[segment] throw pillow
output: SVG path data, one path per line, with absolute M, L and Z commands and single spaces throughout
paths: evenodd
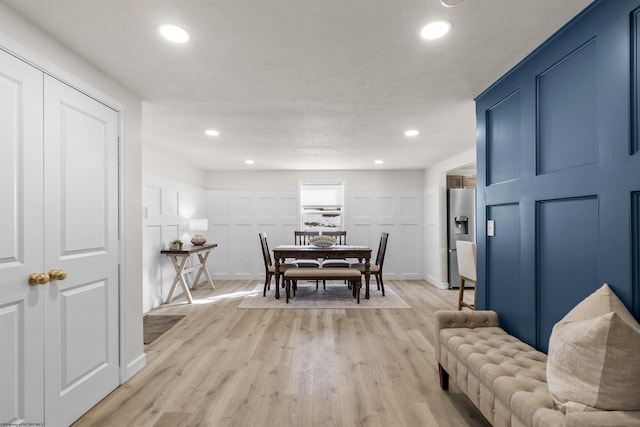
M 636 361 L 640 350 L 640 326 L 612 290 L 606 284 L 593 294 L 586 298 L 554 326 L 550 339 L 547 366 L 547 380 L 551 396 L 559 406 L 566 407 L 569 402 L 576 403 L 603 410 L 640 410 L 640 364 Z

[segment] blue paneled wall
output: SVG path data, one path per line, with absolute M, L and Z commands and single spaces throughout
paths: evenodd
M 636 317 L 640 317 L 640 70 L 640 0 L 597 1 L 477 98 L 478 154 L 477 198 L 478 286 L 478 306 L 498 311 L 502 327 L 545 352 L 553 325 L 577 303 L 604 283 L 609 283 Z M 489 218 L 495 222 L 495 236 L 486 237 L 486 222 Z

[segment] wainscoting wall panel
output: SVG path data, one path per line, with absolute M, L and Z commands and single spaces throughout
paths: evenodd
M 160 177 L 146 176 L 144 181 L 143 202 L 144 241 L 143 246 L 143 308 L 145 312 L 164 302 L 174 277 L 174 271 L 169 259 L 159 252 L 174 238 L 179 236 L 188 241 L 192 233 L 187 228 L 188 218 L 208 218 L 209 230 L 204 233 L 208 241 L 219 244 L 208 259 L 208 268 L 215 279 L 263 279 L 264 268 L 258 234 L 263 231 L 267 233 L 270 249 L 280 244 L 293 244 L 293 231 L 300 229 L 297 190 L 205 190 Z M 390 233 L 384 268 L 385 279 L 422 279 L 424 275 L 423 222 L 423 193 L 419 190 L 352 190 L 345 193 L 345 228 L 348 232 L 348 243 L 366 245 L 372 248 L 372 263 L 375 259 L 381 231 Z
M 180 183 L 176 181 L 160 177 L 147 175 L 143 179 L 143 289 L 143 313 L 163 303 L 167 296 L 175 275 L 175 271 L 169 258 L 161 254 L 161 250 L 167 247 L 170 241 L 176 238 L 181 238 L 184 242 L 188 242 L 194 233 L 188 229 L 188 218 L 205 218 L 206 209 L 203 189 Z M 208 266 L 211 267 L 211 259 L 220 255 L 214 250 L 208 261 Z M 182 288 L 177 286 L 175 296 L 182 294 Z M 194 275 L 190 274 L 188 279 L 193 281 Z M 205 236 L 210 233 L 204 232 Z
M 143 239 L 143 282 L 145 286 L 146 293 L 144 295 L 144 300 L 148 307 L 156 307 L 162 303 L 162 294 L 167 295 L 162 288 L 162 282 L 163 270 L 170 268 L 159 255 L 158 248 L 163 247 L 162 232 L 162 225 L 148 225 L 144 228 Z
M 280 244 L 293 244 L 293 232 L 299 229 L 297 191 L 233 190 L 208 189 L 206 193 L 206 203 L 210 226 L 210 240 L 220 244 L 220 250 L 212 256 L 212 271 L 215 277 L 222 279 L 263 278 L 264 270 L 258 234 L 263 231 L 267 232 L 269 246 L 272 248 Z M 375 259 L 381 232 L 385 231 L 390 233 L 385 262 L 385 278 L 390 278 L 423 279 L 424 270 L 420 260 L 424 259 L 422 244 L 423 221 L 422 217 L 423 199 L 421 191 L 397 190 L 352 190 L 345 193 L 345 228 L 348 232 L 348 244 L 368 245 L 373 249 L 372 263 Z M 219 237 L 218 233 L 229 233 Z
M 143 194 L 143 205 L 144 205 L 148 215 L 160 215 L 162 212 L 162 188 L 152 185 L 146 185 Z
M 541 350 L 547 352 L 545 341 L 539 338 L 550 336 L 552 328 L 556 321 L 567 313 L 566 307 L 575 306 L 583 297 L 585 291 L 590 293 L 599 287 L 598 278 L 599 205 L 597 197 L 584 197 L 580 198 L 539 201 L 537 208 L 537 269 L 536 273 L 538 294 L 537 299 L 545 302 L 539 306 L 537 314 L 539 340 Z
M 407 279 L 414 279 L 420 276 L 423 269 L 420 263 L 419 255 L 421 252 L 422 234 L 419 230 L 423 228 L 418 224 L 400 224 L 400 236 L 401 246 L 390 246 L 391 240 L 389 244 L 390 248 L 400 249 L 400 251 L 390 251 L 388 248 L 385 257 L 385 265 L 387 262 L 391 265 L 399 265 L 401 277 Z M 391 228 L 392 224 L 386 225 Z M 389 239 L 393 238 L 390 233 Z
M 359 197 L 354 196 L 350 202 L 350 213 L 351 217 L 355 219 L 364 218 L 370 218 L 372 210 L 371 203 L 371 199 L 365 196 Z
M 640 65 L 639 61 L 640 57 L 640 8 L 636 8 L 631 14 L 632 21 L 631 26 L 632 60 L 631 58 L 632 74 L 631 102 L 632 110 L 632 137 L 630 141 L 630 154 L 636 154 L 640 149 Z
M 477 123 L 478 306 L 498 311 L 501 323 L 510 332 L 546 352 L 552 326 L 580 301 L 606 281 L 638 318 L 640 314 L 638 195 L 640 178 L 640 157 L 637 153 L 639 121 L 639 41 L 637 12 L 640 8 L 640 0 L 596 0 L 583 12 L 476 99 Z M 495 219 L 495 237 L 487 236 L 486 219 Z
M 513 302 L 521 300 L 520 271 L 520 208 L 519 203 L 487 206 L 487 220 L 493 220 L 495 224 L 495 236 L 487 238 L 487 272 L 488 282 L 492 284 L 488 289 L 486 295 L 486 303 L 501 314 L 500 321 L 503 328 L 513 334 L 518 334 L 521 314 L 518 305 Z
M 350 244 L 362 244 L 369 245 L 373 250 L 372 258 L 375 258 L 381 232 L 389 232 L 389 237 L 384 266 L 385 277 L 411 280 L 424 278 L 424 267 L 422 263 L 424 251 L 423 245 L 424 215 L 424 194 L 417 190 L 387 190 L 383 191 L 367 190 L 354 190 L 347 192 L 345 213 L 347 231 L 353 228 L 359 231 L 355 234 L 358 240 L 349 239 Z M 356 207 L 356 215 L 352 215 L 350 210 L 352 205 Z M 369 232 L 365 235 L 364 229 Z
M 595 163 L 598 157 L 597 146 L 596 118 L 597 102 L 596 92 L 597 88 L 596 40 L 592 39 L 550 67 L 537 77 L 538 130 L 538 172 L 542 174 Z
M 212 242 L 218 244 L 218 248 L 210 256 L 208 261 L 212 265 L 211 274 L 216 277 L 226 277 L 232 274 L 231 257 L 231 252 L 229 251 L 232 233 L 230 229 L 232 227 L 228 224 L 212 224 L 210 220 L 208 238 Z
M 635 313 L 640 312 L 640 191 L 634 191 L 631 196 L 632 228 L 632 279 L 634 295 L 633 296 L 633 308 Z
M 360 242 L 366 242 L 370 240 L 372 233 L 372 228 L 370 223 L 361 223 L 356 224 L 349 227 L 348 240 L 347 240 L 349 244 L 360 244 Z M 372 257 L 375 257 L 375 252 L 378 246 L 374 243 L 371 244 L 375 245 L 370 247 L 374 250 Z
M 298 221 L 297 195 L 295 191 L 209 190 L 205 193 L 209 223 L 213 225 L 209 238 L 219 244 L 219 253 L 212 257 L 212 273 L 215 278 L 234 280 L 247 279 L 260 279 L 264 277 L 264 267 L 258 233 L 266 232 L 270 249 L 280 244 L 293 244 L 293 232 L 299 228 Z
M 520 178 L 520 157 L 521 127 L 520 90 L 512 93 L 487 110 L 486 116 L 487 130 L 487 184 L 490 185 Z
M 391 197 L 381 197 L 376 199 L 377 205 L 377 212 L 379 218 L 392 218 L 396 216 L 395 209 L 394 199 Z

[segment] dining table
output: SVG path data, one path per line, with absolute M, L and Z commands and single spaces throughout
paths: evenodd
M 285 263 L 286 259 L 341 259 L 354 258 L 359 260 L 365 267 L 364 271 L 365 281 L 365 298 L 369 299 L 370 295 L 369 291 L 370 279 L 370 262 L 372 249 L 366 246 L 350 245 L 334 245 L 327 247 L 321 247 L 313 245 L 278 245 L 273 249 L 276 287 L 275 294 L 275 298 L 279 299 L 280 295 L 279 291 L 280 265 Z

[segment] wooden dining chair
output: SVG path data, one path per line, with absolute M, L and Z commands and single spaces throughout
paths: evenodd
M 319 231 L 294 231 L 294 244 L 299 246 L 302 245 L 309 245 L 311 237 L 319 235 Z M 321 261 L 314 259 L 294 259 L 292 262 L 299 268 L 321 268 Z M 319 282 L 320 281 L 316 280 L 316 290 L 319 286 Z
M 385 296 L 383 277 L 383 267 L 389 233 L 385 232 L 382 232 L 381 235 L 377 253 L 375 263 L 370 265 L 370 274 L 374 275 L 377 283 L 377 289 L 382 291 L 382 296 Z M 360 270 L 361 274 L 365 274 L 365 265 L 360 262 L 358 263 L 352 263 L 350 268 L 355 268 Z
M 311 237 L 319 235 L 319 231 L 294 231 L 294 244 L 297 245 L 309 245 Z
M 323 260 L 321 264 L 323 268 L 349 268 L 352 261 L 345 259 L 337 259 L 329 259 Z M 347 233 L 344 229 L 339 231 L 323 231 L 323 235 L 334 237 L 337 245 L 347 245 Z
M 271 278 L 275 275 L 275 266 L 272 260 L 267 241 L 267 236 L 265 232 L 259 233 L 260 242 L 262 250 L 264 263 L 265 267 L 265 280 L 263 292 L 263 297 L 266 296 L 266 292 L 270 287 Z M 297 268 L 297 265 L 288 263 L 280 265 L 279 275 L 283 274 L 285 270 L 292 268 Z
M 298 246 L 303 245 L 309 245 L 311 237 L 319 235 L 319 232 L 315 231 L 294 231 L 294 244 Z M 309 259 L 296 259 L 292 261 L 300 268 L 318 268 L 321 266 L 321 262 L 319 260 Z
M 477 293 L 476 286 L 476 272 L 477 268 L 476 247 L 476 243 L 465 241 L 456 241 L 456 248 L 458 268 L 460 280 L 459 291 L 458 310 L 462 310 L 462 307 L 466 307 L 475 310 L 476 308 Z M 473 304 L 466 303 L 464 299 L 465 283 L 472 283 L 474 288 L 474 293 Z
M 334 231 L 323 231 L 322 234 L 323 235 L 334 237 L 336 240 L 336 244 L 341 245 L 346 245 L 347 243 L 347 234 L 346 230 L 338 230 Z

